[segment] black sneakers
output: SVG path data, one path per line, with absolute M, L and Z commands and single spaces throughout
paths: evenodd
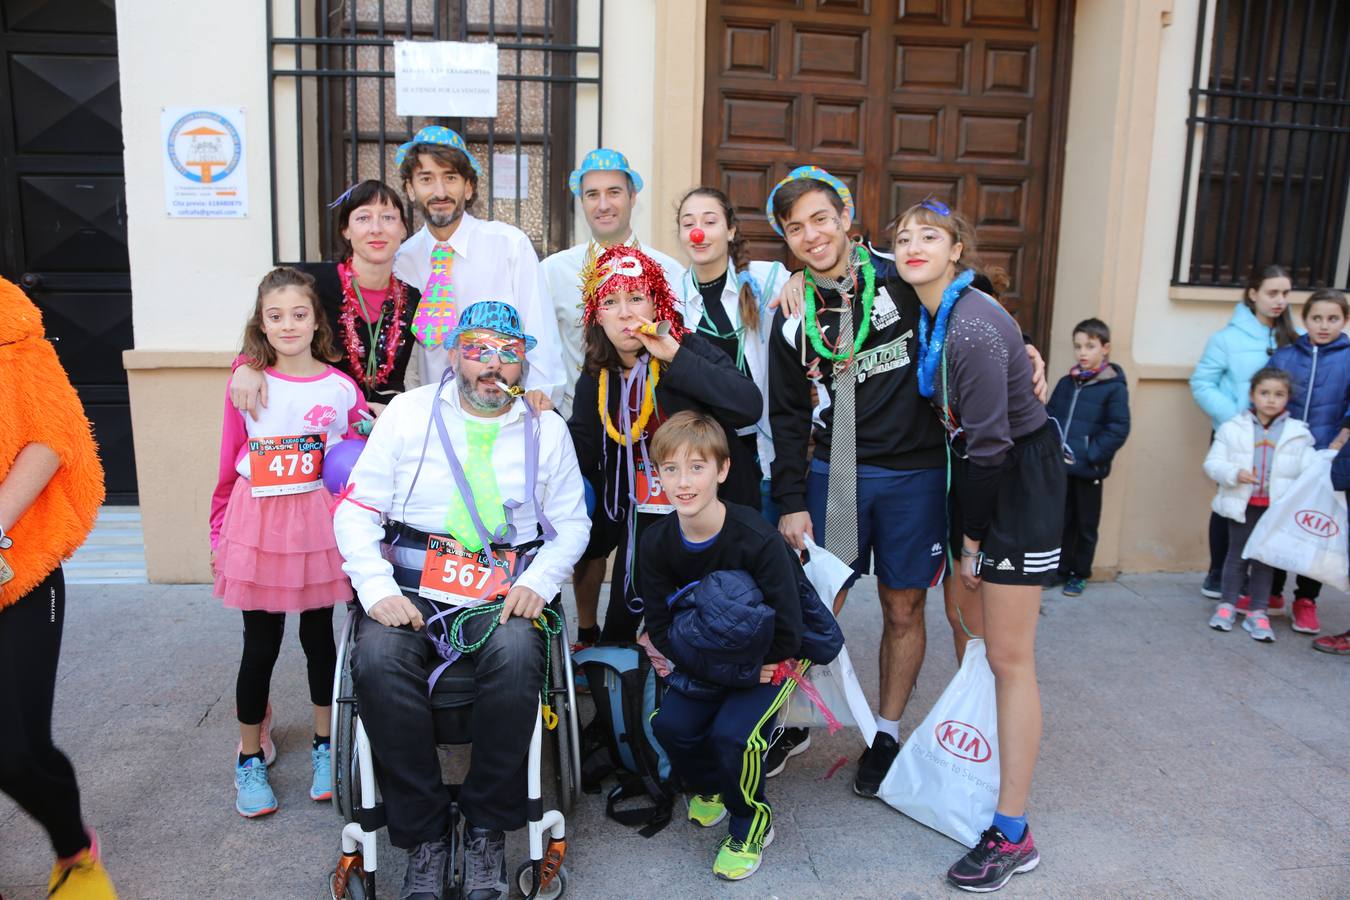
M 805 728 L 785 728 L 778 734 L 777 738 L 765 752 L 763 762 L 764 778 L 771 778 L 779 774 L 784 770 L 787 760 L 806 751 L 810 745 L 810 731 Z
M 407 867 L 400 897 L 409 900 L 440 900 L 444 895 L 448 871 L 449 855 L 449 843 L 443 839 L 419 844 L 408 852 Z
M 855 793 L 864 797 L 875 797 L 881 784 L 900 750 L 897 740 L 884 732 L 878 731 L 871 746 L 866 750 L 861 758 L 853 788 Z
M 1039 856 L 1028 826 L 1020 842 L 1014 844 L 997 828 L 991 825 L 982 835 L 975 847 L 953 865 L 946 874 L 949 883 L 963 890 L 974 892 L 990 892 L 999 890 L 1016 874 L 1030 872 L 1039 865 Z
M 475 827 L 465 823 L 465 848 L 463 897 L 467 900 L 504 900 L 508 895 L 505 855 L 505 836 L 503 831 Z

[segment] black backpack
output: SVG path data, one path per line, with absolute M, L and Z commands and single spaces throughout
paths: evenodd
M 619 783 L 607 794 L 606 815 L 625 826 L 640 826 L 639 834 L 649 838 L 670 823 L 676 790 L 672 781 L 670 761 L 651 730 L 650 719 L 659 707 L 664 688 L 644 649 L 636 644 L 614 643 L 587 647 L 571 657 L 586 675 L 597 714 L 582 732 L 582 789 L 588 793 L 598 793 L 606 776 L 615 775 Z M 620 809 L 620 803 L 639 798 L 650 801 L 645 805 Z

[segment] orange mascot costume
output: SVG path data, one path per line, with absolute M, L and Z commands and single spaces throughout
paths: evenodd
M 0 552 L 15 572 L 13 580 L 0 587 L 0 610 L 22 598 L 76 550 L 89 534 L 104 496 L 103 474 L 92 432 L 79 399 L 44 332 L 40 311 L 17 286 L 0 278 L 0 423 L 0 480 L 4 480 L 20 451 L 31 442 L 47 445 L 59 456 L 61 464 L 55 476 L 17 523 L 6 523 L 14 547 Z

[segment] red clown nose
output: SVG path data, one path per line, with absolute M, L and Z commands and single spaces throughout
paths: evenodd
M 698 228 L 695 228 L 690 231 L 689 236 L 691 243 L 696 244 L 702 244 L 705 238 L 705 234 L 703 230 Z

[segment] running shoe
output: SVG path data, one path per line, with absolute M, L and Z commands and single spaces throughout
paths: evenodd
M 1244 630 L 1248 631 L 1254 640 L 1267 643 L 1274 642 L 1275 638 L 1267 615 L 1262 611 L 1253 611 L 1246 616 L 1243 623 Z
M 466 823 L 465 834 L 464 877 L 463 900 L 506 900 L 509 890 L 506 871 L 505 852 L 505 835 L 503 831 L 474 827 Z
M 1209 621 L 1209 627 L 1226 632 L 1231 632 L 1236 616 L 1236 609 L 1233 604 L 1225 603 L 1218 603 L 1214 613 Z
M 1207 573 L 1202 585 L 1201 592 L 1202 596 L 1211 599 L 1218 599 L 1222 596 L 1221 591 L 1221 579 L 1219 575 L 1212 573 Z
M 864 797 L 875 797 L 881 784 L 899 752 L 898 740 L 884 732 L 878 731 L 871 746 L 866 750 L 860 760 L 859 767 L 853 787 L 855 793 Z
M 92 830 L 86 830 L 92 844 L 73 856 L 56 860 L 49 879 L 48 897 L 60 900 L 116 900 L 117 893 L 102 863 L 97 837 Z
M 1292 617 L 1291 628 L 1296 632 L 1314 635 L 1320 633 L 1320 623 L 1318 618 L 1316 602 L 1309 598 L 1300 597 L 1295 599 L 1292 606 Z
M 775 777 L 784 770 L 787 760 L 806 751 L 810 746 L 811 739 L 809 728 L 783 728 L 765 753 L 763 763 L 765 779 Z
M 695 794 L 689 797 L 688 810 L 688 819 L 701 827 L 713 827 L 725 819 L 727 815 L 727 811 L 720 794 Z
M 774 840 L 774 832 L 771 826 L 762 843 L 758 844 L 741 841 L 729 835 L 722 839 L 712 869 L 717 878 L 729 881 L 738 881 L 747 878 L 755 873 L 761 865 L 763 852 Z
M 1268 615 L 1274 617 L 1279 617 L 1286 616 L 1288 612 L 1283 594 L 1271 594 L 1268 603 Z
M 323 801 L 330 800 L 332 796 L 331 757 L 331 743 L 324 743 L 313 748 L 311 753 L 312 767 L 312 782 L 309 795 L 313 801 Z
M 401 900 L 441 900 L 444 894 L 450 860 L 450 850 L 448 842 L 443 839 L 418 844 L 408 852 L 405 876 L 400 894 Z
M 1236 607 L 1237 612 L 1246 615 L 1250 609 L 1250 604 L 1251 600 L 1249 595 L 1240 595 L 1237 600 Z
M 265 714 L 260 727 L 260 745 L 264 758 L 265 764 L 270 767 L 275 762 L 277 755 L 277 750 L 271 736 L 270 728 L 272 720 L 272 708 L 270 703 L 266 706 Z M 236 751 L 237 755 L 243 755 L 242 741 L 240 741 Z
M 1016 874 L 1031 872 L 1039 863 L 1039 856 L 1029 829 L 1025 831 L 1021 841 L 1013 844 L 997 827 L 991 826 L 985 830 L 976 846 L 952 866 L 947 873 L 948 882 L 963 890 L 974 892 L 991 892 L 999 890 Z
M 250 818 L 258 817 L 275 812 L 278 807 L 277 799 L 269 783 L 267 767 L 263 761 L 256 757 L 251 757 L 242 765 L 236 765 L 236 787 L 237 793 L 236 808 L 240 815 Z
M 1312 642 L 1313 649 L 1326 653 L 1338 655 L 1350 655 L 1350 631 L 1341 634 L 1324 636 L 1316 639 Z
M 1062 590 L 1063 597 L 1079 597 L 1084 591 L 1086 583 L 1086 579 L 1075 577 L 1070 577 L 1066 582 Z

